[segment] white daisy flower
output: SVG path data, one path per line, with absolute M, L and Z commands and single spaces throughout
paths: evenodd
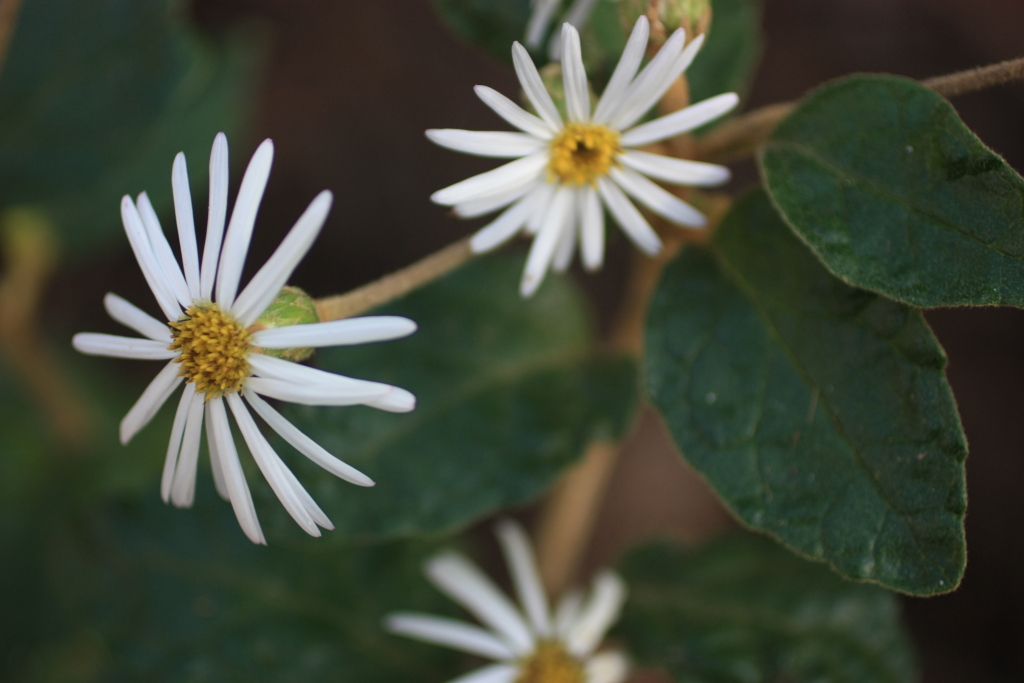
M 400 338 L 416 330 L 414 321 L 394 316 L 377 316 L 259 330 L 253 325 L 281 291 L 319 233 L 332 204 L 332 194 L 325 190 L 314 199 L 272 256 L 239 293 L 239 282 L 258 210 L 269 175 L 274 152 L 270 139 L 258 147 L 244 174 L 236 203 L 225 231 L 228 197 L 228 151 L 226 137 L 220 133 L 214 141 L 210 163 L 210 202 L 204 252 L 200 263 L 184 154 L 178 153 L 173 165 L 172 186 L 183 267 L 178 264 L 145 192 L 135 202 L 127 195 L 121 201 L 122 220 L 133 252 L 165 318 L 163 323 L 112 292 L 103 301 L 111 318 L 141 334 L 143 338 L 87 333 L 75 334 L 73 344 L 78 351 L 92 355 L 168 361 L 120 423 L 120 441 L 125 444 L 150 421 L 179 385 L 185 384 L 175 416 L 161 482 L 161 497 L 179 507 L 192 506 L 202 429 L 205 424 L 216 491 L 231 503 L 244 533 L 255 543 L 266 544 L 238 456 L 226 413 L 230 411 L 261 472 L 292 517 L 310 535 L 321 536 L 318 526 L 332 530 L 333 525 L 270 445 L 251 415 L 250 408 L 287 442 L 324 469 L 359 486 L 373 486 L 372 479 L 327 452 L 283 417 L 263 397 L 310 405 L 344 406 L 362 404 L 393 412 L 412 411 L 416 400 L 408 391 L 388 385 L 340 376 L 261 353 L 270 349 L 308 348 L 356 344 Z
M 563 0 L 532 0 L 533 8 L 528 22 L 524 41 L 529 49 L 534 49 L 539 47 L 551 23 L 556 10 L 561 6 Z M 563 20 L 580 30 L 587 21 L 596 4 L 597 0 L 574 0 Z M 549 57 L 553 60 L 559 59 L 561 55 L 561 35 L 556 32 L 551 38 L 548 47 Z
M 521 284 L 522 296 L 534 294 L 550 265 L 559 271 L 567 269 L 578 241 L 583 265 L 593 271 L 604 263 L 604 205 L 634 244 L 650 256 L 659 252 L 662 245 L 655 231 L 626 195 L 672 223 L 691 228 L 704 228 L 706 218 L 690 205 L 653 182 L 649 178 L 680 185 L 715 186 L 727 182 L 731 174 L 726 167 L 649 153 L 636 149 L 693 130 L 733 109 L 740 101 L 735 92 L 719 95 L 643 124 L 635 125 L 691 63 L 703 43 L 703 35 L 685 46 L 685 32 L 679 28 L 644 69 L 638 74 L 650 30 L 645 16 L 638 20 L 605 92 L 592 112 L 577 30 L 565 23 L 562 32 L 565 48 L 562 61 L 567 121 L 563 120 L 524 47 L 515 42 L 512 55 L 519 81 L 538 115 L 531 114 L 491 88 L 477 85 L 476 93 L 490 108 L 523 132 L 483 132 L 449 129 L 428 129 L 427 138 L 440 145 L 474 155 L 516 160 L 433 193 L 432 201 L 452 208 L 462 217 L 476 217 L 504 208 L 502 214 L 475 234 L 470 244 L 476 253 L 492 250 L 522 230 L 535 235 Z
M 484 624 L 486 629 L 453 619 L 415 613 L 392 614 L 386 618 L 385 627 L 393 633 L 474 654 L 497 662 L 455 679 L 450 683 L 621 683 L 628 673 L 628 662 L 624 654 L 615 650 L 596 652 L 608 629 L 618 616 L 627 592 L 621 578 L 608 570 L 595 577 L 593 591 L 585 600 L 582 591 L 571 591 L 551 612 L 527 536 L 518 524 L 506 520 L 498 524 L 497 531 L 521 608 L 516 606 L 495 584 L 464 556 L 453 552 L 444 553 L 426 562 L 425 573 L 430 581 Z

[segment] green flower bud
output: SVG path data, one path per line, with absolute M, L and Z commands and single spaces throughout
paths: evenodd
M 646 15 L 651 21 L 651 47 L 658 48 L 678 27 L 686 30 L 688 41 L 708 30 L 711 21 L 712 11 L 710 0 L 621 0 L 619 4 L 620 17 L 624 25 L 630 29 L 641 15 Z
M 288 285 L 284 287 L 274 300 L 249 330 L 250 332 L 299 324 L 308 324 L 320 322 L 314 300 L 300 288 Z M 259 349 L 258 351 L 266 355 L 292 361 L 300 362 L 312 356 L 313 348 L 297 348 L 295 349 Z

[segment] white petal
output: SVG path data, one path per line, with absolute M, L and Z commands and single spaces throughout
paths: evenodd
M 606 124 L 621 105 L 623 97 L 643 59 L 649 36 L 649 23 L 646 16 L 641 15 L 635 24 L 625 48 L 594 113 L 593 122 L 601 124 Z
M 132 250 L 148 284 L 167 320 L 176 320 L 182 315 L 182 310 L 176 297 L 160 267 L 151 247 L 142 218 L 135 204 L 126 194 L 121 200 L 121 212 L 123 224 Z
M 537 178 L 547 163 L 548 156 L 546 151 L 521 158 L 481 174 L 476 175 L 436 192 L 431 196 L 431 200 L 440 205 L 456 205 L 508 189 L 509 191 L 529 183 Z
M 515 681 L 519 671 L 518 666 L 511 664 L 494 664 L 470 672 L 454 679 L 447 683 L 512 683 Z
M 512 125 L 529 134 L 543 140 L 550 140 L 557 129 L 551 127 L 537 116 L 525 110 L 504 95 L 487 86 L 477 85 L 473 89 L 480 99 L 496 113 Z
M 169 342 L 96 333 L 77 333 L 72 338 L 73 347 L 80 352 L 90 355 L 146 360 L 166 360 L 177 356 L 179 352 L 167 350 Z
M 238 394 L 226 394 L 225 398 L 246 443 L 255 461 L 277 497 L 288 512 L 304 531 L 315 537 L 321 536 L 320 530 L 300 500 L 290 481 L 285 477 L 282 470 L 284 466 L 270 445 L 262 435 Z
M 412 393 L 404 389 L 392 386 L 387 394 L 367 400 L 364 405 L 389 412 L 398 413 L 405 413 L 414 410 L 416 406 L 416 398 Z
M 210 411 L 204 411 L 207 437 L 207 442 L 211 465 L 211 469 L 217 493 L 224 500 L 230 502 L 230 494 L 227 488 L 226 479 L 224 473 L 223 459 L 219 455 L 215 441 L 212 435 Z
M 188 307 L 192 300 L 185 279 L 163 231 L 156 213 L 146 193 L 142 192 L 137 199 L 137 208 L 141 217 L 152 252 L 167 283 L 178 301 L 184 307 Z
M 181 443 L 187 419 L 188 413 L 192 400 L 195 396 L 194 385 L 187 382 L 182 393 L 172 426 L 170 438 L 161 479 L 161 497 L 165 503 L 169 503 L 172 483 L 181 447 Z
M 507 158 L 517 158 L 541 151 L 545 146 L 545 142 L 533 136 L 522 133 L 508 132 L 486 132 L 455 129 L 429 129 L 425 133 L 428 138 L 436 144 L 457 151 L 484 157 Z
M 693 228 L 702 228 L 706 226 L 706 217 L 687 203 L 633 170 L 613 168 L 608 175 L 629 194 L 653 211 L 667 220 L 682 226 Z
M 463 556 L 453 552 L 446 552 L 432 558 L 426 563 L 425 571 L 429 579 L 436 587 L 465 608 L 484 624 L 493 630 L 518 657 L 533 651 L 534 640 L 525 621 L 512 603 L 489 578 Z
M 581 657 L 589 655 L 600 643 L 608 629 L 618 617 L 626 596 L 626 586 L 614 572 L 604 571 L 595 578 L 594 585 L 590 598 L 567 635 L 566 641 L 567 647 L 571 654 Z
M 652 178 L 675 184 L 702 187 L 712 187 L 727 183 L 731 177 L 730 170 L 725 166 L 676 158 L 634 150 L 629 150 L 618 156 L 622 164 Z
M 498 639 L 483 629 L 460 621 L 436 616 L 412 613 L 397 613 L 386 616 L 385 629 L 390 632 L 433 644 L 448 647 L 495 660 L 509 660 L 515 657 L 514 653 Z
M 267 545 L 259 523 L 248 486 L 241 467 L 222 398 L 215 398 L 206 402 L 207 422 L 211 437 L 216 443 L 215 449 L 221 465 L 230 501 L 243 532 L 253 543 Z
M 661 86 L 685 46 L 685 30 L 677 29 L 665 43 L 656 55 L 630 84 L 614 113 L 608 115 L 608 125 L 617 130 L 622 130 L 628 126 L 625 122 L 633 122 L 645 113 L 647 109 L 640 109 L 644 102 L 649 102 L 649 95 Z
M 244 392 L 244 396 L 250 405 L 264 421 L 286 441 L 313 462 L 329 472 L 340 478 L 360 486 L 374 486 L 373 480 L 360 471 L 335 457 L 301 431 L 254 392 L 247 388 Z
M 529 253 L 520 287 L 521 295 L 525 298 L 530 296 L 535 292 L 542 282 L 554 255 L 555 249 L 562 235 L 562 231 L 567 228 L 573 190 L 563 187 L 556 191 L 546 215 L 545 220 L 536 237 Z
M 176 467 L 171 490 L 171 501 L 177 508 L 188 508 L 193 505 L 195 493 L 197 468 L 204 417 L 203 405 L 206 398 L 192 390 L 193 397 L 189 406 L 179 459 Z M 188 383 L 186 387 L 186 392 L 195 385 Z
M 535 5 L 528 22 L 525 37 L 525 44 L 532 49 L 539 46 L 547 30 L 555 11 L 560 4 L 562 0 L 535 0 Z
M 532 201 L 533 207 L 533 211 L 526 224 L 525 229 L 528 234 L 535 234 L 539 231 L 545 220 L 548 214 L 548 210 L 555 194 L 556 189 L 560 187 L 552 183 L 544 183 L 539 187 L 535 197 Z
M 251 341 L 254 346 L 272 349 L 309 348 L 362 344 L 396 339 L 408 336 L 417 330 L 417 324 L 410 319 L 398 316 L 367 316 L 319 323 L 293 325 L 284 327 L 262 330 L 252 335 Z
M 192 299 L 200 299 L 200 268 L 193 210 L 188 179 L 186 162 L 184 154 L 179 152 L 174 161 L 172 169 L 172 187 L 177 225 L 185 279 Z
M 593 271 L 599 269 L 603 263 L 605 233 L 604 220 L 604 213 L 597 190 L 591 186 L 587 186 L 582 190 L 581 209 L 581 259 L 586 270 Z
M 654 230 L 636 208 L 616 185 L 606 178 L 599 178 L 598 183 L 598 189 L 602 199 L 617 222 L 629 238 L 643 251 L 649 255 L 657 254 L 661 249 L 661 242 Z
M 570 264 L 576 247 L 578 226 L 580 217 L 580 201 L 581 193 L 577 190 L 571 190 L 570 208 L 566 222 L 556 247 L 551 266 L 554 271 L 561 273 L 566 271 Z
M 382 397 L 391 391 L 391 385 L 351 378 L 313 368 L 289 361 L 260 354 L 251 354 L 248 359 L 255 376 L 247 380 L 247 385 L 258 393 L 293 402 L 306 403 L 306 401 L 285 398 L 279 394 L 289 388 L 299 398 L 304 397 L 322 402 L 308 403 L 312 405 L 351 405 L 364 403 L 368 400 Z M 269 383 L 280 383 L 268 385 L 277 389 L 278 394 L 266 393 L 259 388 Z
M 201 299 L 212 300 L 217 269 L 224 233 L 228 199 L 229 161 L 228 147 L 226 137 L 223 133 L 218 133 L 213 144 L 209 166 L 209 179 L 210 183 L 208 220 L 201 271 L 200 283 Z
M 453 207 L 453 212 L 461 218 L 473 218 L 488 214 L 507 206 L 530 193 L 534 192 L 542 181 L 537 179 L 533 182 L 510 188 L 470 201 L 458 204 Z
M 670 138 L 695 129 L 731 111 L 739 102 L 739 97 L 734 93 L 726 93 L 702 101 L 678 111 L 656 119 L 625 132 L 621 138 L 621 144 L 626 147 L 637 147 Z
M 627 678 L 629 671 L 629 662 L 625 655 L 618 651 L 608 651 L 595 654 L 585 664 L 586 683 L 620 683 Z
M 471 250 L 475 253 L 483 253 L 491 250 L 499 246 L 515 235 L 527 221 L 534 210 L 537 199 L 541 192 L 540 188 L 536 188 L 507 209 L 493 221 L 476 232 L 470 242 Z
M 569 120 L 578 122 L 587 121 L 590 117 L 590 98 L 585 68 L 583 63 L 579 35 L 576 29 L 569 23 L 564 23 L 562 27 L 562 52 L 561 59 L 566 108 Z
M 542 639 L 551 635 L 552 629 L 546 594 L 542 584 L 534 554 L 525 532 L 519 524 L 506 518 L 497 524 L 497 534 L 508 565 L 519 600 L 532 624 L 535 633 Z
M 555 633 L 559 638 L 564 640 L 569 631 L 576 621 L 583 604 L 584 593 L 578 588 L 572 588 L 559 601 L 555 616 Z
M 266 309 L 278 295 L 287 282 L 295 268 L 306 254 L 318 235 L 330 209 L 333 197 L 329 191 L 324 191 L 317 195 L 272 255 L 251 280 L 233 304 L 231 310 L 242 327 L 249 327 Z
M 273 144 L 269 139 L 263 141 L 254 154 L 245 172 L 227 230 L 219 261 L 216 283 L 215 301 L 223 308 L 232 309 L 238 289 L 240 279 L 260 203 L 268 180 L 273 157 Z
M 515 41 L 512 48 L 513 63 L 518 79 L 528 99 L 541 119 L 545 121 L 553 130 L 558 131 L 562 126 L 562 120 L 552 99 L 545 87 L 537 69 L 525 48 Z
M 171 394 L 184 379 L 178 375 L 179 368 L 178 364 L 171 361 L 153 379 L 133 406 L 122 420 L 120 424 L 119 434 L 122 445 L 127 444 L 133 436 L 149 422 Z
M 596 0 L 575 0 L 566 14 L 565 21 L 578 29 L 580 29 L 589 17 L 594 5 L 596 4 Z
M 631 126 L 659 101 L 673 84 L 692 62 L 703 43 L 705 36 L 701 35 L 691 42 L 674 61 L 664 73 L 658 74 L 661 80 L 638 96 L 622 114 L 615 119 L 619 130 L 623 130 Z
M 112 319 L 138 332 L 148 338 L 169 345 L 172 341 L 170 329 L 166 324 L 159 321 L 124 299 L 113 293 L 107 293 L 104 298 L 104 307 Z

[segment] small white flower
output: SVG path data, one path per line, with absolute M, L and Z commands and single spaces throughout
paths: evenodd
M 699 211 L 647 178 L 690 186 L 716 186 L 730 179 L 727 167 L 653 154 L 636 149 L 697 128 L 733 109 L 740 100 L 735 93 L 721 94 L 636 127 L 635 123 L 657 102 L 694 59 L 704 40 L 702 35 L 685 46 L 685 32 L 679 28 L 638 75 L 649 33 L 647 17 L 639 18 L 626 47 L 604 93 L 593 112 L 577 32 L 570 24 L 563 25 L 564 51 L 562 65 L 568 121 L 563 121 L 524 47 L 514 43 L 513 60 L 520 83 L 539 116 L 533 115 L 492 89 L 478 85 L 475 92 L 490 108 L 523 132 L 483 132 L 448 129 L 427 130 L 428 138 L 441 146 L 480 156 L 516 159 L 511 162 L 433 193 L 433 202 L 452 207 L 462 217 L 476 217 L 507 207 L 496 219 L 475 234 L 470 244 L 476 253 L 499 247 L 522 229 L 535 235 L 520 288 L 524 297 L 534 294 L 550 265 L 561 271 L 568 267 L 578 240 L 583 264 L 590 271 L 602 266 L 604 250 L 604 205 L 631 240 L 650 256 L 661 250 L 661 240 L 627 195 L 667 220 L 689 228 L 704 228 L 706 219 Z
M 526 33 L 524 39 L 526 46 L 533 50 L 539 47 L 556 11 L 562 5 L 562 0 L 532 0 L 533 9 L 527 25 Z M 597 0 L 574 0 L 563 20 L 579 29 L 582 28 L 588 19 L 596 4 Z M 553 60 L 560 59 L 562 42 L 560 34 L 556 32 L 551 38 L 548 47 L 548 55 Z
M 185 383 L 175 416 L 161 482 L 161 497 L 179 507 L 192 506 L 202 430 L 204 423 L 217 493 L 231 502 L 244 533 L 255 543 L 266 544 L 232 436 L 227 414 L 229 409 L 258 466 L 285 508 L 308 534 L 320 536 L 318 525 L 331 530 L 333 525 L 266 440 L 249 411 L 253 410 L 280 436 L 308 458 L 336 476 L 361 486 L 373 486 L 372 479 L 328 453 L 269 405 L 261 396 L 302 404 L 340 406 L 362 404 L 393 412 L 412 411 L 416 400 L 408 391 L 388 385 L 340 376 L 260 353 L 261 349 L 307 348 L 357 344 L 399 338 L 415 332 L 415 322 L 395 316 L 378 316 L 257 330 L 249 329 L 274 300 L 319 233 L 333 201 L 330 191 L 319 193 L 271 257 L 239 294 L 239 283 L 256 216 L 270 172 L 274 147 L 269 139 L 258 147 L 243 176 L 239 194 L 225 233 L 228 198 L 228 151 L 226 137 L 219 133 L 214 142 L 210 162 L 210 201 L 203 259 L 200 263 L 184 154 L 178 154 L 172 167 L 172 187 L 184 270 L 178 264 L 145 192 L 135 202 L 127 195 L 121 201 L 122 218 L 132 250 L 167 322 L 161 322 L 111 292 L 103 300 L 110 317 L 144 336 L 139 338 L 89 333 L 75 334 L 73 344 L 78 351 L 93 355 L 168 361 L 120 423 L 120 440 L 125 444 L 144 427 L 180 384 Z
M 428 580 L 476 617 L 487 629 L 453 619 L 414 613 L 400 613 L 387 616 L 385 627 L 392 632 L 430 643 L 452 648 L 497 661 L 456 679 L 452 683 L 619 683 L 626 678 L 629 666 L 625 655 L 617 651 L 595 652 L 609 627 L 618 617 L 627 592 L 623 583 L 613 572 L 606 571 L 596 576 L 592 593 L 586 600 L 581 590 L 568 593 L 551 613 L 528 539 L 519 524 L 506 520 L 498 524 L 497 534 L 506 558 L 521 609 L 505 596 L 489 578 L 463 556 L 453 552 L 441 554 L 428 561 L 425 568 Z

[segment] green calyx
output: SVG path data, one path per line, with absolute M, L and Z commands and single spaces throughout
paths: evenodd
M 311 324 L 320 322 L 314 300 L 300 288 L 288 285 L 284 287 L 278 295 L 249 330 L 253 332 L 271 328 L 279 328 L 299 324 Z M 312 355 L 313 348 L 295 348 L 291 349 L 259 349 L 260 354 L 297 362 L 304 361 Z
M 620 0 L 619 9 L 623 25 L 631 28 L 642 14 L 660 22 L 663 29 L 663 35 L 652 25 L 652 39 L 662 42 L 678 28 L 686 29 L 688 41 L 707 31 L 711 21 L 712 9 L 710 0 Z

